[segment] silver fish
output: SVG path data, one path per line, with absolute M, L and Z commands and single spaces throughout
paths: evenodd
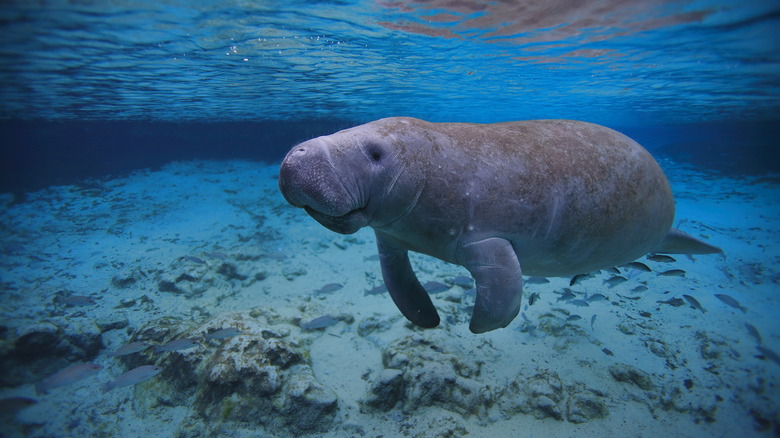
M 529 277 L 524 280 L 524 284 L 546 284 L 550 282 L 551 281 L 544 277 L 532 276 L 530 277 Z
M 672 257 L 667 255 L 657 254 L 652 254 L 647 256 L 647 259 L 651 261 L 665 263 L 677 262 L 675 261 L 677 260 Z
M 133 343 L 126 344 L 114 351 L 107 354 L 111 357 L 123 356 L 135 353 L 143 350 L 151 346 L 151 344 L 144 342 L 131 342 Z
M 435 281 L 430 281 L 423 284 L 423 287 L 428 293 L 433 294 L 443 292 L 451 288 L 445 284 Z
M 681 269 L 671 269 L 673 270 L 668 270 L 660 273 L 657 275 L 662 276 L 676 276 L 685 277 L 686 271 L 685 271 Z
M 325 294 L 334 292 L 339 290 L 343 288 L 343 285 L 339 283 L 329 283 L 314 291 L 314 294 L 317 295 Z
M 644 285 L 640 285 L 631 289 L 632 292 L 637 293 L 643 292 L 648 290 L 648 287 Z
M 313 319 L 309 321 L 301 323 L 300 326 L 302 330 L 307 331 L 315 330 L 329 327 L 339 322 L 339 320 L 329 315 L 325 315 Z
M 181 338 L 170 341 L 163 345 L 155 346 L 154 351 L 156 353 L 164 352 L 177 351 L 188 349 L 199 345 L 194 339 L 186 338 Z
M 115 388 L 133 385 L 149 379 L 159 374 L 162 370 L 160 367 L 149 365 L 144 365 L 133 369 L 123 374 L 115 380 L 107 383 L 102 386 L 102 392 L 105 393 Z
M 568 303 L 576 306 L 583 307 L 588 307 L 589 305 L 587 301 L 579 299 L 574 299 L 576 300 L 572 300 L 568 301 Z
M 373 288 L 369 290 L 365 290 L 364 292 L 364 296 L 375 295 L 383 294 L 383 293 L 387 292 L 387 287 L 383 284 L 381 285 Z
M 684 305 L 685 302 L 680 298 L 671 298 L 673 299 L 665 300 L 666 301 L 660 300 L 656 301 L 657 303 L 670 305 L 674 307 L 678 307 Z
M 723 294 L 715 294 L 715 297 L 724 303 L 732 307 L 740 310 L 744 313 L 747 313 L 747 308 L 741 306 L 739 302 L 733 298 L 727 295 Z
M 595 293 L 586 298 L 586 301 L 590 302 L 606 300 L 607 299 L 604 295 L 599 293 Z
M 528 300 L 528 304 L 529 306 L 534 304 L 539 298 L 540 297 L 540 293 L 539 292 L 535 292 L 530 294 Z
M 578 315 L 571 315 L 565 320 L 568 322 L 570 322 L 577 321 L 582 319 L 582 317 Z
M 594 324 L 597 317 L 597 314 L 594 314 L 591 318 L 590 325 L 592 330 L 594 330 Z
M 689 295 L 684 294 L 683 297 L 694 309 L 699 309 L 702 313 L 706 313 L 706 311 L 697 300 L 693 297 Z
M 603 281 L 603 284 L 607 284 L 609 288 L 612 288 L 616 286 L 629 280 L 623 276 L 617 275 Z
M 780 355 L 769 349 L 762 346 L 758 346 L 757 348 L 761 353 L 763 355 L 767 358 L 779 365 L 780 365 Z
M 564 300 L 562 301 L 568 301 L 574 299 L 576 296 L 570 289 L 566 288 L 562 290 L 564 291 L 559 293 L 562 295 L 555 301 L 557 302 Z
M 229 328 L 225 328 L 209 333 L 204 336 L 207 339 L 227 339 L 238 335 L 242 333 L 239 329 L 230 327 Z
M 595 277 L 592 273 L 588 273 L 586 274 L 578 274 L 573 277 L 570 281 L 569 286 L 573 286 L 580 283 L 586 279 Z
M 460 275 L 453 278 L 449 280 L 444 280 L 449 283 L 460 287 L 464 289 L 469 289 L 473 287 L 474 281 L 471 277 Z
M 206 263 L 205 261 L 197 257 L 188 255 L 182 257 L 183 260 L 188 261 L 193 263 L 202 265 Z
M 756 340 L 758 345 L 762 345 L 762 338 L 759 332 L 753 325 L 746 323 L 745 326 L 750 336 L 754 338 Z
M 625 265 L 626 266 L 639 271 L 646 272 L 651 272 L 651 268 L 649 268 L 646 264 L 639 262 L 634 261 L 636 262 L 631 262 Z
M 35 390 L 37 394 L 47 394 L 49 390 L 58 387 L 71 384 L 91 376 L 104 368 L 100 365 L 89 363 L 80 363 L 71 365 L 56 373 L 39 383 L 35 385 Z

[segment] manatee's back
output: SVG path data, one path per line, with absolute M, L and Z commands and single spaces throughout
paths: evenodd
M 450 192 L 452 215 L 466 217 L 464 238 L 477 240 L 494 234 L 511 240 L 526 274 L 557 276 L 577 274 L 616 265 L 638 258 L 653 249 L 668 232 L 674 218 L 674 205 L 669 185 L 658 164 L 646 150 L 626 136 L 603 126 L 570 120 L 539 120 L 486 125 L 462 124 L 438 124 L 436 129 L 457 141 L 457 148 L 446 148 L 447 157 L 436 160 L 445 166 L 430 166 L 432 180 L 452 178 L 457 180 Z M 462 187 L 462 194 L 456 193 L 457 187 Z

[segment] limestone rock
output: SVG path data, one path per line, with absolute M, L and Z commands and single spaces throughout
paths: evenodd
M 653 386 L 652 380 L 649 374 L 630 365 L 624 364 L 614 364 L 609 367 L 609 371 L 613 378 L 618 381 L 621 382 L 631 383 L 644 390 L 651 390 Z
M 381 410 L 388 410 L 398 403 L 404 411 L 413 411 L 422 406 L 437 406 L 462 415 L 483 415 L 493 402 L 492 396 L 487 386 L 472 379 L 480 374 L 481 363 L 477 361 L 470 361 L 448 352 L 420 334 L 413 334 L 389 344 L 383 352 L 383 362 L 386 369 L 373 384 L 369 394 L 364 401 L 365 407 Z M 385 394 L 392 398 L 386 401 L 378 401 L 379 394 Z
M 181 320 L 169 319 L 157 321 L 138 331 L 134 339 L 159 344 L 178 338 L 193 338 L 201 343 L 193 348 L 156 355 L 146 352 L 146 359 L 140 354 L 142 362 L 156 359 L 156 365 L 163 367 L 159 380 L 166 388 L 157 393 L 172 394 L 166 402 L 171 404 L 192 406 L 199 414 L 209 420 L 239 423 L 246 427 L 263 427 L 274 432 L 287 431 L 294 435 L 324 430 L 331 424 L 338 408 L 338 400 L 334 391 L 317 381 L 309 364 L 309 353 L 303 341 L 290 335 L 290 329 L 281 322 L 272 325 L 263 315 L 275 315 L 272 311 L 252 310 L 254 312 L 223 315 L 198 326 L 188 326 Z M 206 340 L 204 334 L 226 327 L 237 328 L 241 333 L 230 338 Z M 138 360 L 127 357 L 125 361 Z

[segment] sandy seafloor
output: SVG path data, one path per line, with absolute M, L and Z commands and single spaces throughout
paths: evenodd
M 675 264 L 643 260 L 654 272 L 622 271 L 630 280 L 611 288 L 602 282 L 612 274 L 602 273 L 571 288 L 582 298 L 599 292 L 608 298 L 581 308 L 557 298 L 570 279 L 554 278 L 547 284 L 526 284 L 522 314 L 508 328 L 477 336 L 469 333 L 466 289 L 456 286 L 432 296 L 444 322 L 437 329 L 419 330 L 407 324 L 386 294 L 366 296 L 365 291 L 382 283 L 373 234 L 369 228 L 349 237 L 332 233 L 284 201 L 277 188 L 277 166 L 251 162 L 180 162 L 123 177 L 49 188 L 29 195 L 24 202 L 11 204 L 12 196 L 4 195 L 0 216 L 2 291 L 0 310 L 4 364 L 14 363 L 16 338 L 45 322 L 56 327 L 56 334 L 71 337 L 103 320 L 99 353 L 89 360 L 105 367 L 96 375 L 38 396 L 32 384 L 79 357 L 52 357 L 50 369 L 40 364 L 47 352 L 34 350 L 36 365 L 30 365 L 25 384 L 0 388 L 0 397 L 21 396 L 37 398 L 38 404 L 15 413 L 2 413 L 3 436 L 61 437 L 68 436 L 362 436 L 623 437 L 770 436 L 780 434 L 780 364 L 760 352 L 744 324 L 755 326 L 766 349 L 780 353 L 780 206 L 780 187 L 752 178 L 734 180 L 662 160 L 676 197 L 679 228 L 724 248 L 725 256 L 677 256 Z M 99 387 L 127 370 L 125 363 L 107 354 L 132 338 L 140 328 L 164 319 L 185 328 L 237 314 L 248 320 L 251 309 L 274 313 L 274 329 L 309 351 L 302 361 L 310 365 L 316 381 L 336 394 L 337 408 L 309 431 L 267 422 L 200 413 L 187 397 L 171 403 L 165 380 L 188 370 L 172 370 L 137 385 L 100 393 Z M 473 369 L 443 383 L 485 394 L 463 401 L 425 395 L 426 389 L 409 380 L 397 403 L 386 411 L 366 406 L 372 386 L 384 369 L 382 350 L 407 338 L 433 352 L 431 357 L 418 348 L 408 353 L 416 367 L 443 366 L 436 358 Z M 421 281 L 445 281 L 467 273 L 463 268 L 413 253 L 412 262 Z M 598 415 L 576 419 L 566 406 L 578 391 L 607 409 Z M 161 291 L 160 282 L 180 280 L 189 268 L 197 278 L 209 278 L 205 288 Z M 651 385 L 641 389 L 635 381 L 619 381 L 609 368 L 619 364 L 646 372 Z M 302 332 L 296 322 L 328 314 L 339 315 L 339 322 L 322 330 Z M 56 296 L 81 295 L 95 298 L 95 305 L 69 307 L 57 304 Z M 706 311 L 658 303 L 685 295 L 695 297 Z M 360 323 L 370 318 L 384 324 L 371 334 L 358 334 Z M 188 352 L 147 353 L 137 360 L 144 363 Z M 714 294 L 728 294 L 746 308 L 745 312 L 722 303 Z M 332 293 L 314 294 L 315 290 L 332 282 L 344 287 Z M 685 277 L 657 275 L 668 269 L 684 269 Z M 202 354 L 219 347 L 213 340 L 198 347 Z M 247 328 L 237 339 L 261 336 Z M 426 376 L 424 370 L 406 370 L 407 376 Z M 540 298 L 530 307 L 527 298 L 536 291 Z M 641 293 L 631 290 L 642 284 L 649 288 Z M 485 406 L 467 406 L 479 399 Z

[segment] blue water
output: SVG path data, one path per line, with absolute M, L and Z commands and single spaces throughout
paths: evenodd
M 651 280 L 648 301 L 622 301 L 594 321 L 583 312 L 585 333 L 603 343 L 575 367 L 605 368 L 610 361 L 636 362 L 657 360 L 638 345 L 661 341 L 648 338 L 623 343 L 624 351 L 603 352 L 617 332 L 611 314 L 644 322 L 648 312 L 660 320 L 672 309 L 658 303 L 687 293 L 699 298 L 711 313 L 680 307 L 691 320 L 670 318 L 650 333 L 683 331 L 689 341 L 719 347 L 717 367 L 703 353 L 688 357 L 684 340 L 669 340 L 668 369 L 652 374 L 659 381 L 692 377 L 701 393 L 680 389 L 691 407 L 671 413 L 654 401 L 642 401 L 655 410 L 625 421 L 657 434 L 666 416 L 691 414 L 697 425 L 715 418 L 698 396 L 735 403 L 719 410 L 717 422 L 749 434 L 768 435 L 779 430 L 777 389 L 780 379 L 771 351 L 780 351 L 780 330 L 770 313 L 778 306 L 778 231 L 777 191 L 780 158 L 780 0 L 485 1 L 117 0 L 89 2 L 9 0 L 0 4 L 0 173 L 2 256 L 2 314 L 12 318 L 0 324 L 0 362 L 18 364 L 12 345 L 24 321 L 46 322 L 44 316 L 74 318 L 68 334 L 92 324 L 88 310 L 52 308 L 50 294 L 107 294 L 101 305 L 146 294 L 168 309 L 195 304 L 160 293 L 156 275 L 179 268 L 184 258 L 203 272 L 229 259 L 243 273 L 268 262 L 270 289 L 252 290 L 254 303 L 299 284 L 296 297 L 326 283 L 343 283 L 358 296 L 378 283 L 371 235 L 342 241 L 282 201 L 273 179 L 283 155 L 298 142 L 384 117 L 411 116 L 434 122 L 494 122 L 547 118 L 585 120 L 614 128 L 637 140 L 659 159 L 678 197 L 678 218 L 685 229 L 728 246 L 727 257 L 681 260 L 689 278 L 656 291 Z M 153 408 L 115 399 L 108 405 L 88 396 L 89 411 L 73 415 L 67 388 L 14 419 L 8 436 L 27 430 L 43 437 L 71 432 L 91 435 L 114 421 L 127 433 L 143 430 L 143 414 Z M 344 380 L 320 376 L 340 391 L 340 413 L 353 409 L 327 436 L 379 435 L 396 422 L 411 435 L 450 428 L 449 437 L 466 435 L 459 428 L 415 425 L 415 410 L 359 416 L 350 397 L 364 372 L 348 354 Z M 501 334 L 529 348 L 567 352 L 558 340 L 543 335 L 539 315 L 525 307 L 529 318 Z M 572 435 L 578 430 L 536 428 L 532 415 L 501 406 L 500 412 L 480 413 L 481 425 L 463 420 L 473 435 L 500 433 L 488 428 L 502 415 L 523 417 L 516 429 Z M 1 395 L 30 395 L 32 384 L 55 372 L 39 362 L 28 370 L 5 372 Z M 154 422 L 179 424 L 183 402 L 160 400 Z M 421 278 L 443 281 L 463 273 L 438 264 L 428 265 Z M 131 270 L 150 275 L 122 292 L 112 276 Z M 319 353 L 353 343 L 347 332 L 329 332 Z M 79 359 L 101 361 L 116 375 L 119 364 L 93 345 Z M 676 416 L 668 424 L 674 436 L 706 435 L 715 429 L 687 429 Z M 730 294 L 751 309 L 748 316 L 711 297 L 713 293 Z M 278 307 L 308 309 L 331 298 L 315 298 L 310 301 L 273 301 Z M 757 325 L 769 354 L 756 348 L 744 323 Z M 589 437 L 616 433 L 595 419 L 585 429 Z M 199 305 L 246 311 L 230 297 Z M 192 430 L 227 437 L 230 424 L 212 430 L 207 421 Z M 150 387 L 130 398 L 155 400 L 166 391 Z M 462 330 L 468 319 L 455 312 L 446 330 Z M 486 366 L 486 387 L 516 377 L 492 374 Z M 44 427 L 36 415 L 49 409 L 57 420 Z M 451 332 L 431 331 L 452 351 Z M 722 318 L 724 332 L 712 337 L 713 318 Z M 301 262 L 310 273 L 281 274 Z M 113 420 L 113 407 L 136 413 Z M 126 334 L 137 328 L 139 301 Z M 353 262 L 327 264 L 349 253 Z M 202 229 L 224 232 L 204 240 Z M 348 313 L 363 304 L 339 303 Z M 398 314 L 385 295 L 387 315 Z M 550 289 L 541 304 L 556 300 Z M 106 344 L 120 343 L 115 330 Z M 532 361 L 549 364 L 543 353 Z M 334 318 L 335 328 L 351 325 Z M 701 322 L 703 336 L 691 332 Z M 588 292 L 597 294 L 600 277 Z M 239 297 L 250 288 L 235 286 Z M 569 282 L 556 279 L 556 291 Z M 36 293 L 48 303 L 38 307 Z M 612 399 L 612 410 L 625 399 Z M 245 429 L 233 436 L 253 436 Z

